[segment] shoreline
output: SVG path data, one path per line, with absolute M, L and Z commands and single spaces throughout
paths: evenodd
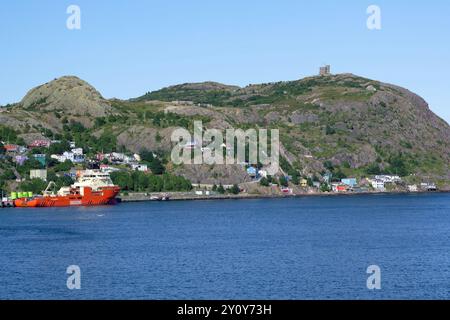
M 419 192 L 409 192 L 405 191 L 389 192 L 372 192 L 350 193 L 310 193 L 286 195 L 269 195 L 247 194 L 231 195 L 233 194 L 221 195 L 199 195 L 183 193 L 165 193 L 169 196 L 169 200 L 156 200 L 151 197 L 160 196 L 163 194 L 149 194 L 149 195 L 138 193 L 119 197 L 120 201 L 124 203 L 158 201 L 203 201 L 226 200 L 243 200 L 266 199 L 284 199 L 310 197 L 342 197 L 347 196 L 370 195 L 409 195 L 432 194 L 450 193 L 450 189 L 449 191 Z

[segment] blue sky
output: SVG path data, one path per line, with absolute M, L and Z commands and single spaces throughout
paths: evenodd
M 69 1 L 39 0 L 21 0 L 0 2 L 0 105 L 18 101 L 33 87 L 63 75 L 76 75 L 94 85 L 105 97 L 132 98 L 162 87 L 185 82 L 214 81 L 243 86 L 247 84 L 297 79 L 317 73 L 319 66 L 325 63 L 331 64 L 333 73 L 349 72 L 374 79 L 401 85 L 423 96 L 430 104 L 431 109 L 450 123 L 450 40 L 450 4 L 449 0 L 419 1 L 394 0 L 352 1 L 319 0 L 315 1 L 287 0 L 269 1 L 145 0 L 75 0 Z M 382 29 L 378 31 L 368 30 L 366 8 L 372 4 L 379 5 L 382 15 Z M 76 3 L 81 9 L 81 30 L 66 29 L 67 7 Z

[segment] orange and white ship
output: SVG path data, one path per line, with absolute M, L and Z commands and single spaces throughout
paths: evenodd
M 116 197 L 120 191 L 120 187 L 114 185 L 109 175 L 96 170 L 88 170 L 79 172 L 77 180 L 71 187 L 64 187 L 55 193 L 55 190 L 51 191 L 51 189 L 56 187 L 55 183 L 51 181 L 42 196 L 38 196 L 31 198 L 21 198 L 14 201 L 15 207 L 57 207 L 80 206 L 92 206 L 105 205 L 114 203 Z

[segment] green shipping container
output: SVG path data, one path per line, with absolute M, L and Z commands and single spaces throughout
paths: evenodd
M 33 197 L 33 192 L 28 192 L 28 197 L 31 198 Z
M 17 192 L 12 192 L 11 195 L 11 199 L 13 200 L 17 199 L 18 195 Z

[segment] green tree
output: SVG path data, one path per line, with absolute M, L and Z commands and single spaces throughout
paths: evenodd
M 226 192 L 222 184 L 220 184 L 217 190 L 218 193 L 223 194 Z
M 296 173 L 292 175 L 292 183 L 296 185 L 299 185 L 300 183 L 300 175 L 297 171 Z
M 379 175 L 381 174 L 381 170 L 379 165 L 375 163 L 372 164 L 371 164 L 366 168 L 365 172 L 370 175 Z
M 286 177 L 285 176 L 281 176 L 279 179 L 279 184 L 283 187 L 288 187 L 288 181 Z
M 70 145 L 68 141 L 66 140 L 64 140 L 59 143 L 57 143 L 51 144 L 48 150 L 47 154 L 51 155 L 54 154 L 62 154 L 66 151 L 69 151 L 70 149 Z
M 155 157 L 151 151 L 147 150 L 142 150 L 140 156 L 141 154 L 141 159 L 148 165 L 153 174 L 160 175 L 165 173 L 165 169 L 161 161 L 158 157 Z
M 64 175 L 62 176 L 57 178 L 55 182 L 57 186 L 57 189 L 59 189 L 63 187 L 67 187 L 73 185 L 74 181 L 70 176 Z
M 17 167 L 17 171 L 21 174 L 20 175 L 24 176 L 29 174 L 30 170 L 37 169 L 44 169 L 44 167 L 39 161 L 32 157 L 33 158 L 26 160 L 22 166 Z
M 154 159 L 150 164 L 150 166 L 149 166 L 153 174 L 160 175 L 164 173 L 165 171 L 165 169 L 162 163 L 158 158 L 154 158 Z
M 16 177 L 13 170 L 8 168 L 1 174 L 0 179 L 5 180 L 3 181 L 12 180 L 16 179 Z
M 263 177 L 260 181 L 260 185 L 266 187 L 268 187 L 270 184 L 267 178 Z
M 332 172 L 334 171 L 334 167 L 331 161 L 328 160 L 324 162 L 323 165 L 325 168 L 326 169 Z
M 115 185 L 117 185 L 123 190 L 127 190 L 132 191 L 133 187 L 133 181 L 129 173 L 124 171 L 119 171 L 111 173 L 111 178 Z
M 342 180 L 343 179 L 344 179 L 348 177 L 339 169 L 338 171 L 334 173 L 333 178 L 333 180 L 338 181 Z
M 406 176 L 410 174 L 411 173 L 410 166 L 410 162 L 409 164 L 406 156 L 405 156 L 401 153 L 398 154 L 390 157 L 389 160 L 390 165 L 386 170 L 387 173 L 402 176 Z
M 47 185 L 47 184 L 44 180 L 38 179 L 33 179 L 28 181 L 22 182 L 19 186 L 19 190 L 23 192 L 32 192 L 35 194 L 40 194 L 46 189 Z
M 322 183 L 320 187 L 320 191 L 323 192 L 330 192 L 331 190 L 330 186 L 326 183 Z
M 66 162 L 59 163 L 55 166 L 54 167 L 54 171 L 57 172 L 65 172 L 70 171 L 73 166 L 73 163 L 69 160 L 64 161 Z
M 336 132 L 336 130 L 330 126 L 328 125 L 327 124 L 325 131 L 326 135 L 334 135 Z
M 230 190 L 231 193 L 236 195 L 240 193 L 240 189 L 238 185 L 236 184 L 234 184 Z

